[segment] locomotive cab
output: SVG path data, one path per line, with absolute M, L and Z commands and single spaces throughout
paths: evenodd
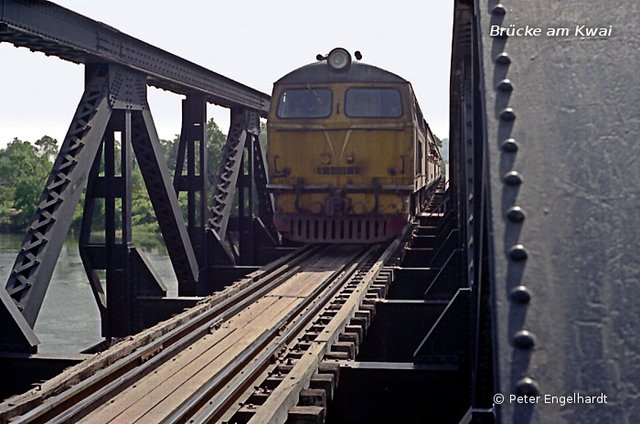
M 426 157 L 431 150 L 425 146 L 427 132 L 409 82 L 394 74 L 376 67 L 353 61 L 346 50 L 339 48 L 324 56 L 319 55 L 318 62 L 300 68 L 286 75 L 275 83 L 267 128 L 269 143 L 267 157 L 269 169 L 269 189 L 275 196 L 275 225 L 285 239 L 306 242 L 380 242 L 392 237 L 405 226 L 411 213 L 412 198 L 428 183 Z

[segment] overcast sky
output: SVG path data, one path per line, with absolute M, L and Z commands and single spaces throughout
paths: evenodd
M 273 82 L 289 71 L 314 61 L 317 53 L 327 53 L 336 46 L 363 52 L 362 61 L 394 72 L 412 83 L 425 117 L 436 134 L 441 138 L 448 137 L 448 91 L 453 1 L 387 0 L 327 0 L 320 3 L 286 0 L 208 1 L 136 1 L 58 0 L 60 5 L 96 20 L 104 22 L 126 33 L 263 92 L 270 93 Z M 62 142 L 83 91 L 83 67 L 6 43 L 0 43 L 0 147 L 16 137 L 25 140 L 34 141 L 46 134 Z M 173 138 L 180 130 L 180 95 L 149 88 L 149 101 L 160 138 Z M 211 105 L 209 113 L 226 133 L 229 123 L 228 110 Z

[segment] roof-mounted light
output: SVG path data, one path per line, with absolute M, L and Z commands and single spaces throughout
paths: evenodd
M 351 56 L 347 50 L 343 48 L 335 48 L 328 54 L 327 59 L 328 64 L 333 70 L 338 71 L 344 71 L 348 70 L 350 66 L 352 61 Z

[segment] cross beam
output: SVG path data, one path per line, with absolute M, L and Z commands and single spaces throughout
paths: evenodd
M 261 116 L 266 118 L 270 102 L 270 96 L 126 34 L 108 25 L 91 19 L 47 1 L 38 1 L 0 0 L 0 42 L 6 41 L 18 46 L 24 47 L 73 62 L 86 64 L 96 62 L 117 64 L 146 75 L 147 84 L 181 94 L 201 93 L 205 95 L 207 101 L 225 107 L 247 108 L 258 112 Z

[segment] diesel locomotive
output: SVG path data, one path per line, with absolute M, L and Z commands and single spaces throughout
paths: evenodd
M 315 243 L 372 243 L 384 241 L 398 234 L 417 211 L 428 187 L 441 178 L 441 157 L 435 138 L 424 119 L 410 82 L 388 71 L 360 62 L 361 55 L 357 52 L 355 62 L 347 50 L 337 47 L 327 55 L 317 55 L 317 62 L 296 69 L 275 82 L 267 125 L 268 137 L 267 157 L 269 172 L 268 188 L 275 198 L 275 227 L 288 240 Z

